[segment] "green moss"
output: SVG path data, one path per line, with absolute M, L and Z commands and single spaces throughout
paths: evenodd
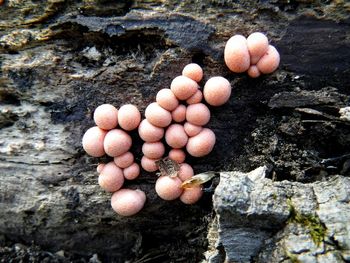
M 326 233 L 326 228 L 324 224 L 322 223 L 317 215 L 304 215 L 297 211 L 293 205 L 290 199 L 289 198 L 288 203 L 290 213 L 289 222 L 292 222 L 297 223 L 307 228 L 308 229 L 310 234 L 313 241 L 316 245 L 320 245 L 324 240 Z

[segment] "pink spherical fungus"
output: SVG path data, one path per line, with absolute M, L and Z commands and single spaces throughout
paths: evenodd
M 132 140 L 129 134 L 128 135 L 125 131 L 118 129 L 113 129 L 108 132 L 105 137 L 104 142 L 104 149 L 107 154 L 112 157 L 118 156 L 128 151 L 130 148 L 132 144 Z
M 165 151 L 165 147 L 163 143 L 161 142 L 154 142 L 150 143 L 144 143 L 142 147 L 142 151 L 145 156 L 152 159 L 159 159 L 164 155 Z
M 147 119 L 149 123 L 153 124 L 154 126 L 161 127 L 166 127 L 171 123 L 172 119 L 171 113 L 165 109 L 158 105 L 160 104 L 157 103 L 152 103 L 146 108 L 145 113 L 146 119 Z
M 144 192 L 140 190 L 122 189 L 113 194 L 111 200 L 111 205 L 114 211 L 118 214 L 122 216 L 131 216 L 136 214 L 142 209 L 144 205 L 146 200 L 146 196 Z
M 197 91 L 197 92 L 188 99 L 186 101 L 187 104 L 194 104 L 199 103 L 201 102 L 203 98 L 203 94 L 202 91 L 198 90 Z
M 180 200 L 185 204 L 193 204 L 197 202 L 202 196 L 203 192 L 200 186 L 195 186 L 190 188 L 184 189 L 184 190 L 180 197 Z
M 186 100 L 196 93 L 198 89 L 198 84 L 193 80 L 187 77 L 183 76 L 179 76 L 175 78 L 174 78 L 171 84 L 170 90 L 171 88 L 171 90 L 179 100 Z
M 114 192 L 118 190 L 123 186 L 124 180 L 123 172 L 120 168 L 116 166 L 114 162 L 110 162 L 105 165 L 105 166 L 101 172 L 98 179 L 99 185 L 106 191 L 110 192 Z
M 172 111 L 171 115 L 173 120 L 176 122 L 183 122 L 186 118 L 186 106 L 181 104 L 173 111 Z
M 164 88 L 159 91 L 156 96 L 156 102 L 163 108 L 169 111 L 171 111 L 175 109 L 179 104 L 179 102 L 178 100 L 172 91 L 169 89 Z
M 199 82 L 202 80 L 203 76 L 203 71 L 201 67 L 197 64 L 195 63 L 191 63 L 187 65 L 183 68 L 182 75 L 187 77 L 197 82 Z
M 252 78 L 256 78 L 260 76 L 261 74 L 257 66 L 255 65 L 251 65 L 248 70 L 247 72 L 250 77 Z
M 189 137 L 192 137 L 198 134 L 202 131 L 203 127 L 201 126 L 196 125 L 189 122 L 187 122 L 184 124 L 184 128 L 186 133 Z
M 106 130 L 114 129 L 118 124 L 118 111 L 113 105 L 109 104 L 104 104 L 97 107 L 94 112 L 94 116 L 93 117 L 96 124 L 99 128 Z
M 261 57 L 267 52 L 269 44 L 268 43 L 268 39 L 264 34 L 259 32 L 255 32 L 248 36 L 247 41 L 247 46 L 249 51 L 251 64 L 254 65 L 258 62 Z
M 148 120 L 144 119 L 140 124 L 138 131 L 140 138 L 146 142 L 156 142 L 162 139 L 164 135 L 164 129 L 153 125 Z
M 226 44 L 224 52 L 224 59 L 227 66 L 230 70 L 236 73 L 240 73 L 244 72 L 249 69 L 250 63 L 250 57 L 247 45 L 247 41 L 245 37 L 241 35 L 236 35 L 232 37 L 231 37 Z
M 188 164 L 186 163 L 182 163 L 181 165 L 180 163 L 180 168 L 178 174 L 178 176 L 182 182 L 191 178 L 194 174 L 193 168 Z
M 120 127 L 127 131 L 130 131 L 135 129 L 139 126 L 141 119 L 141 115 L 137 107 L 131 104 L 126 104 L 128 105 L 124 105 L 119 109 L 118 116 L 118 120 Z
M 154 172 L 158 170 L 158 165 L 157 167 L 156 161 L 160 159 L 152 159 L 145 156 L 144 155 L 141 159 L 141 166 L 145 171 L 150 172 Z
M 196 104 L 192 104 L 187 107 L 186 114 L 186 121 L 190 123 L 199 126 L 203 126 L 207 124 L 209 122 L 210 118 L 210 111 L 207 106 L 202 103 L 198 103 Z
M 185 146 L 188 140 L 188 138 L 187 134 L 186 134 L 183 126 L 179 124 L 173 124 L 169 126 L 165 133 L 165 139 L 167 144 L 173 148 L 181 148 Z
M 165 200 L 173 200 L 177 199 L 181 195 L 183 191 L 181 187 L 182 181 L 177 177 L 162 176 L 157 179 L 155 186 L 156 193 L 157 193 L 159 197 Z
M 210 153 L 215 145 L 216 139 L 215 135 L 213 131 L 207 128 L 203 128 L 203 130 L 197 135 L 193 137 L 189 138 L 186 148 L 187 152 L 192 156 L 197 157 L 202 157 Z
M 91 156 L 96 157 L 100 157 L 104 155 L 105 154 L 104 145 L 104 141 L 107 133 L 106 131 L 99 128 L 99 127 L 95 126 L 88 129 L 85 133 L 82 139 L 83 150 L 84 148 L 85 152 Z
M 261 58 L 256 65 L 261 73 L 266 74 L 272 73 L 273 72 L 278 68 L 280 61 L 280 57 L 279 53 L 274 46 L 270 45 L 269 46 L 267 52 Z
M 125 179 L 129 180 L 133 180 L 137 178 L 139 176 L 140 172 L 140 167 L 137 163 L 133 163 L 128 167 L 123 169 L 123 174 L 125 178 Z
M 127 152 L 115 157 L 114 158 L 114 162 L 118 167 L 123 168 L 129 167 L 134 161 L 134 157 L 132 153 L 131 152 Z
M 208 80 L 205 85 L 203 90 L 203 94 L 205 99 L 207 103 L 213 106 L 220 106 L 224 104 L 229 100 L 231 93 L 231 87 L 230 82 L 226 79 L 220 76 L 216 76 L 218 77 L 213 77 Z
M 97 173 L 101 173 L 103 169 L 105 166 L 105 164 L 104 163 L 100 163 L 99 165 L 98 163 L 97 169 L 96 167 Z
M 185 152 L 181 149 L 171 149 L 169 152 L 168 157 L 172 160 L 180 164 L 184 162 L 186 157 L 186 156 Z

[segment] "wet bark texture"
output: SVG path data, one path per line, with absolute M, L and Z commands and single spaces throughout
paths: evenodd
M 205 80 L 219 74 L 229 79 L 233 87 L 231 100 L 223 106 L 211 109 L 212 117 L 208 126 L 216 133 L 217 143 L 212 153 L 203 159 L 188 158 L 187 162 L 194 166 L 195 172 L 236 170 L 246 172 L 263 165 L 267 166 L 267 177 L 277 181 L 285 180 L 312 183 L 350 174 L 350 118 L 344 113 L 349 102 L 350 74 L 350 7 L 346 1 L 278 1 L 117 1 L 99 0 L 71 1 L 67 0 L 31 1 L 4 0 L 0 7 L 0 207 L 0 256 L 3 260 L 62 261 L 66 260 L 132 262 L 199 262 L 207 248 L 207 226 L 213 219 L 212 194 L 207 193 L 197 205 L 187 206 L 177 201 L 166 202 L 159 199 L 154 192 L 155 175 L 145 173 L 137 180 L 125 186 L 146 191 L 148 200 L 142 212 L 131 218 L 118 217 L 110 208 L 110 195 L 102 191 L 97 184 L 96 163 L 107 159 L 89 158 L 82 150 L 81 139 L 85 130 L 93 125 L 92 113 L 99 104 L 110 103 L 118 107 L 127 103 L 134 103 L 143 111 L 149 103 L 154 101 L 157 90 L 169 86 L 172 79 L 181 73 L 182 67 L 192 61 L 204 67 Z M 265 32 L 281 54 L 281 65 L 276 73 L 251 80 L 244 74 L 232 74 L 223 63 L 223 51 L 225 43 L 233 34 L 247 35 L 255 31 Z M 141 143 L 135 132 L 133 149 L 140 161 Z M 254 259 L 263 262 L 264 254 Z

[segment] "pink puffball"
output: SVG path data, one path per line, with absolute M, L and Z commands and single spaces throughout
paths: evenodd
M 205 99 L 207 103 L 213 106 L 220 106 L 224 104 L 229 100 L 231 93 L 231 87 L 230 82 L 226 79 L 220 76 L 216 76 L 218 77 L 213 77 L 208 80 L 205 85 L 203 90 L 203 94 Z
M 157 142 L 147 143 L 147 142 L 143 144 L 142 149 L 143 154 L 147 157 L 153 159 L 159 159 L 163 156 L 165 152 L 165 148 L 163 143 L 161 142 Z
M 247 46 L 249 51 L 251 64 L 254 65 L 258 62 L 261 57 L 267 52 L 269 44 L 268 43 L 268 39 L 264 34 L 259 32 L 255 32 L 250 35 L 247 39 Z
M 186 134 L 183 126 L 179 124 L 173 124 L 169 126 L 165 133 L 165 139 L 168 145 L 172 147 L 173 148 L 181 148 L 185 146 L 188 140 L 188 138 L 187 134 Z
M 126 104 L 128 105 L 123 105 L 119 110 L 118 115 L 118 119 L 120 127 L 127 131 L 130 131 L 135 129 L 139 126 L 141 119 L 141 115 L 137 107 L 131 104 Z
M 154 103 L 149 104 L 146 109 L 145 112 L 146 119 L 152 124 L 158 127 L 166 127 L 171 123 L 172 119 L 171 113 L 165 109 L 160 106 L 159 105 L 159 104 L 154 102 Z
M 175 161 L 180 164 L 184 162 L 186 157 L 186 155 L 184 151 L 180 149 L 171 149 L 169 152 L 168 156 L 171 160 Z
M 134 161 L 134 157 L 132 153 L 131 152 L 127 152 L 115 157 L 114 158 L 114 162 L 118 167 L 123 168 L 129 167 Z
M 171 84 L 170 90 L 171 88 L 171 90 L 179 100 L 186 100 L 196 93 L 198 89 L 198 84 L 193 80 L 187 77 L 183 76 L 179 76 L 175 78 L 174 78 Z
M 193 137 L 189 138 L 186 148 L 188 153 L 193 156 L 196 157 L 202 157 L 210 153 L 215 145 L 216 139 L 215 135 L 213 131 L 207 128 L 203 128 L 203 130 L 197 135 Z
M 104 149 L 105 151 L 108 155 L 113 157 L 118 156 L 128 151 L 130 148 L 132 144 L 132 140 L 129 134 L 128 135 L 125 131 L 118 129 L 113 129 L 108 132 L 105 137 L 104 142 Z
M 82 139 L 83 150 L 87 151 L 85 152 L 91 156 L 96 157 L 100 157 L 104 155 L 105 154 L 104 145 L 103 147 L 105 137 L 107 133 L 107 132 L 103 130 L 96 126 L 89 128 L 85 133 Z
M 171 111 L 175 109 L 178 106 L 179 102 L 178 100 L 172 91 L 169 89 L 164 88 L 159 91 L 156 96 L 156 102 L 163 108 L 169 111 Z
M 197 64 L 195 63 L 191 63 L 187 65 L 183 68 L 182 75 L 187 77 L 197 82 L 200 82 L 203 77 L 203 71 L 201 67 Z
M 247 72 L 250 77 L 255 78 L 259 77 L 261 74 L 257 66 L 255 65 L 251 65 L 248 70 Z
M 185 204 L 193 204 L 197 202 L 202 196 L 203 192 L 200 186 L 197 186 L 193 187 L 185 189 L 184 190 L 180 197 L 180 200 Z
M 94 112 L 94 120 L 97 126 L 102 129 L 107 130 L 114 129 L 118 124 L 118 111 L 113 105 L 109 104 L 104 104 L 97 107 Z
M 140 172 L 140 166 L 136 163 L 134 163 L 132 164 L 126 168 L 124 168 L 123 173 L 125 179 L 129 180 L 133 180 L 137 178 L 139 176 Z
M 178 176 L 182 182 L 191 178 L 194 174 L 193 168 L 188 164 L 187 163 L 183 163 L 181 164 L 180 165 L 180 169 L 178 173 Z
M 131 216 L 136 214 L 142 209 L 144 205 L 146 200 L 146 196 L 144 192 L 140 190 L 122 189 L 113 194 L 111 200 L 111 205 L 114 211 L 118 214 L 122 216 Z
M 144 155 L 141 159 L 141 165 L 144 170 L 148 172 L 154 172 L 158 170 L 158 165 L 157 167 L 156 161 L 160 159 L 152 159 L 145 156 Z
M 99 185 L 106 191 L 110 192 L 114 192 L 118 190 L 123 186 L 124 180 L 123 172 L 120 168 L 116 166 L 114 162 L 110 162 L 105 165 L 105 166 L 101 172 L 98 179 Z
M 187 122 L 188 122 L 195 125 L 201 126 L 205 125 L 209 122 L 210 118 L 210 111 L 207 106 L 202 103 L 198 103 L 196 104 L 192 104 L 187 107 L 186 114 L 186 118 Z
M 203 127 L 196 125 L 193 124 L 189 122 L 186 122 L 184 125 L 184 129 L 186 133 L 189 137 L 192 137 L 196 135 L 202 131 Z
M 172 110 L 171 116 L 172 114 L 172 119 L 176 122 L 183 122 L 186 118 L 186 106 L 181 104 L 173 111 Z
M 249 68 L 250 64 L 250 57 L 247 44 L 247 41 L 245 37 L 241 35 L 236 35 L 232 37 L 231 37 L 226 44 L 224 52 L 224 59 L 227 66 L 230 70 L 236 73 L 240 73 L 244 72 Z
M 273 72 L 278 68 L 280 61 L 280 57 L 279 53 L 274 46 L 270 45 L 269 46 L 267 52 L 261 58 L 256 65 L 260 71 L 260 72 L 264 74 L 268 74 Z
M 98 163 L 97 169 L 96 167 L 97 173 L 101 173 L 101 172 L 105 166 L 105 164 L 104 163 L 100 163 L 99 165 Z
M 162 176 L 157 179 L 155 186 L 156 193 L 157 193 L 159 197 L 165 200 L 174 200 L 178 198 L 182 193 L 183 191 L 181 187 L 182 181 L 177 177 Z
M 143 141 L 144 140 L 146 142 L 156 142 L 162 139 L 164 135 L 164 129 L 159 127 L 155 126 L 145 119 L 140 123 L 138 130 L 139 135 Z
M 197 90 L 197 92 L 188 99 L 186 101 L 187 104 L 193 104 L 200 103 L 202 101 L 203 97 L 203 93 L 199 90 Z

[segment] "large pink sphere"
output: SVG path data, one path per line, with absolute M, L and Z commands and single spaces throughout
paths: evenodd
M 207 124 L 209 122 L 210 118 L 210 111 L 207 106 L 202 103 L 198 103 L 196 104 L 192 104 L 187 107 L 186 114 L 186 120 L 190 123 L 195 124 L 193 125 L 203 126 Z
M 165 135 L 165 139 L 168 145 L 172 147 L 173 148 L 181 148 L 185 146 L 188 140 L 188 137 L 185 131 L 183 126 L 179 124 L 171 124 L 166 131 Z
M 142 209 L 144 205 L 146 200 L 146 196 L 144 192 L 140 190 L 122 189 L 113 194 L 111 200 L 111 205 L 114 211 L 118 214 L 122 216 L 131 216 L 136 214 Z
M 186 100 L 196 93 L 198 89 L 198 84 L 193 80 L 187 77 L 183 76 L 179 76 L 175 78 L 174 78 L 171 84 L 170 90 L 171 88 L 171 90 L 179 100 Z
M 203 98 L 203 94 L 201 90 L 197 90 L 197 92 L 188 99 L 186 101 L 187 104 L 194 104 L 199 103 L 201 102 Z
M 118 111 L 113 105 L 109 104 L 104 104 L 97 107 L 94 112 L 94 120 L 97 126 L 102 129 L 107 130 L 114 129 L 118 124 Z
M 159 91 L 156 96 L 156 102 L 163 108 L 169 111 L 171 111 L 175 109 L 178 106 L 179 102 L 178 100 L 172 91 L 169 89 L 164 88 Z
M 273 72 L 278 68 L 280 61 L 280 57 L 279 53 L 275 47 L 271 45 L 269 45 L 268 49 L 265 55 L 263 55 L 256 65 L 261 73 L 266 74 L 272 73 Z
M 255 32 L 250 35 L 247 39 L 247 44 L 250 56 L 252 66 L 253 65 L 255 65 L 263 55 L 267 52 L 269 44 L 268 43 L 268 39 L 264 34 L 259 32 Z
M 193 137 L 189 138 L 188 142 L 186 146 L 186 149 L 189 154 L 195 157 L 202 157 L 210 153 L 215 145 L 216 139 L 215 135 L 213 131 L 207 128 L 203 128 L 203 130 L 197 135 Z
M 208 80 L 205 85 L 203 90 L 203 94 L 205 99 L 207 103 L 213 106 L 220 106 L 224 104 L 229 100 L 231 93 L 231 87 L 230 82 L 226 79 L 220 76 L 216 76 L 218 77 L 213 77 Z
M 154 126 L 161 127 L 166 127 L 171 123 L 172 119 L 171 113 L 165 109 L 161 107 L 158 103 L 152 103 L 148 105 L 145 111 L 145 116 L 149 123 L 153 124 Z
M 195 125 L 189 122 L 187 122 L 184 124 L 184 128 L 186 133 L 189 137 L 192 137 L 198 134 L 202 131 L 203 127 L 201 126 Z
M 182 163 L 180 166 L 179 173 L 178 171 L 178 176 L 181 180 L 182 182 L 189 179 L 193 176 L 194 176 L 194 173 L 193 169 L 190 165 L 186 163 Z
M 144 155 L 141 159 L 141 166 L 145 171 L 150 172 L 154 172 L 158 170 L 158 165 L 157 167 L 156 161 L 160 159 L 152 159 L 145 156 Z
M 201 67 L 197 64 L 195 63 L 191 63 L 187 65 L 183 68 L 182 75 L 187 77 L 197 82 L 200 82 L 203 77 L 203 71 Z
M 123 168 L 129 167 L 134 161 L 134 157 L 132 153 L 130 152 L 126 152 L 118 156 L 114 157 L 114 162 L 118 167 Z
M 144 119 L 140 124 L 138 130 L 140 138 L 146 142 L 155 142 L 159 141 L 163 138 L 164 134 L 164 129 L 153 125 L 148 120 Z
M 249 69 L 250 63 L 250 57 L 247 45 L 247 41 L 245 37 L 241 35 L 236 35 L 232 37 L 231 37 L 226 44 L 224 52 L 224 59 L 227 66 L 230 70 L 236 73 L 240 73 L 244 72 Z
M 160 198 L 164 199 L 165 200 L 173 200 L 177 199 L 181 195 L 183 191 L 181 187 L 182 181 L 177 177 L 162 176 L 157 179 L 155 187 L 156 192 Z
M 147 142 L 143 144 L 142 149 L 143 154 L 147 157 L 153 159 L 159 159 L 164 155 L 165 151 L 165 147 L 163 143 L 161 142 L 157 142 L 147 143 Z
M 136 163 L 134 163 L 132 164 L 123 170 L 123 172 L 125 179 L 129 180 L 133 180 L 137 178 L 139 176 L 140 172 L 140 166 Z
M 96 157 L 100 157 L 104 155 L 105 153 L 104 147 L 103 145 L 105 137 L 107 133 L 106 131 L 99 128 L 99 127 L 95 126 L 88 129 L 85 133 L 82 139 L 83 150 L 87 151 L 85 152 L 91 156 Z
M 193 187 L 185 189 L 184 190 L 180 197 L 180 199 L 183 203 L 188 204 L 193 204 L 197 202 L 201 197 L 203 193 L 203 192 L 200 186 L 197 186 Z
M 186 157 L 186 156 L 185 152 L 181 149 L 171 149 L 169 152 L 168 156 L 171 160 L 175 161 L 180 164 L 184 162 Z
M 114 192 L 118 190 L 123 186 L 124 181 L 123 170 L 116 166 L 114 162 L 110 162 L 105 165 L 105 166 L 101 172 L 98 179 L 99 185 L 106 191 L 110 192 Z
M 118 116 L 118 120 L 120 127 L 127 131 L 130 131 L 135 129 L 139 126 L 141 119 L 141 115 L 137 107 L 131 104 L 126 104 L 128 105 L 124 105 L 119 109 Z
M 173 111 L 172 110 L 171 116 L 172 114 L 172 119 L 176 122 L 183 122 L 186 118 L 186 106 L 181 104 Z
M 130 148 L 132 144 L 132 140 L 129 134 L 128 135 L 125 131 L 118 129 L 113 129 L 108 132 L 105 137 L 104 142 L 104 149 L 105 151 L 108 155 L 113 157 L 118 156 L 128 151 Z

